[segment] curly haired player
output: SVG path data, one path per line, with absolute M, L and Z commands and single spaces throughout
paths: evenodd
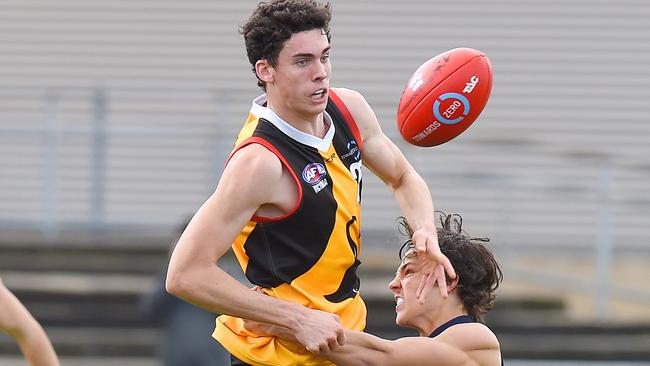
M 345 331 L 347 343 L 343 346 L 320 354 L 340 366 L 388 365 L 393 366 L 431 365 L 462 365 L 495 366 L 503 364 L 498 340 L 492 331 L 481 322 L 494 305 L 495 293 L 502 279 L 502 272 L 489 248 L 482 243 L 487 238 L 471 238 L 462 231 L 462 218 L 458 215 L 441 215 L 441 226 L 438 230 L 438 242 L 443 253 L 449 258 L 457 273 L 456 279 L 448 279 L 449 296 L 445 298 L 435 291 L 424 299 L 417 297 L 424 270 L 434 264 L 425 256 L 415 252 L 411 239 L 407 240 L 400 251 L 401 264 L 388 288 L 394 293 L 396 304 L 396 322 L 399 326 L 413 328 L 419 332 L 420 337 L 405 337 L 393 341 L 379 338 L 370 334 L 356 331 Z M 259 333 L 270 334 L 292 340 L 291 333 L 278 326 L 247 321 L 246 326 Z M 402 220 L 408 234 L 412 234 L 405 220 Z

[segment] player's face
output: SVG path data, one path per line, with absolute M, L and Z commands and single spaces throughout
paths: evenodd
M 329 84 L 331 69 L 329 56 L 330 52 L 330 46 L 326 36 L 320 28 L 293 34 L 290 39 L 286 41 L 278 57 L 277 65 L 273 69 L 273 82 L 267 85 L 267 90 L 277 96 L 273 102 L 276 112 L 283 118 L 310 118 L 323 112 L 327 106 Z
M 435 315 L 435 309 L 439 307 L 438 291 L 430 291 L 428 296 L 421 303 L 418 299 L 416 293 L 422 279 L 423 275 L 420 264 L 416 256 L 407 256 L 398 269 L 395 278 L 390 282 L 389 287 L 394 294 L 396 302 L 396 324 L 403 327 L 420 328 L 420 325 L 425 324 L 429 318 Z

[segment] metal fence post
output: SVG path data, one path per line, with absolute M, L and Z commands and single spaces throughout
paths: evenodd
M 95 231 L 100 231 L 104 229 L 105 223 L 105 190 L 106 168 L 106 125 L 108 120 L 107 115 L 107 92 L 103 89 L 96 89 L 94 95 L 93 152 L 93 187 L 92 210 L 92 226 Z
M 608 168 L 604 167 L 600 172 L 598 192 L 597 218 L 596 240 L 595 242 L 596 272 L 593 297 L 595 312 L 598 319 L 607 319 L 609 316 L 609 304 L 611 300 L 611 290 L 610 275 L 612 263 L 613 251 L 611 235 L 611 205 L 610 201 L 611 189 L 611 176 Z
M 44 155 L 45 161 L 45 173 L 43 203 L 44 208 L 43 213 L 42 232 L 45 238 L 52 240 L 58 235 L 58 225 L 56 221 L 58 206 L 58 170 L 59 148 L 59 101 L 58 96 L 54 91 L 50 91 L 45 95 L 46 101 L 46 126 L 44 131 L 45 147 Z

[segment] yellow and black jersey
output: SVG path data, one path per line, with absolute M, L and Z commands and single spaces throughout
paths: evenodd
M 255 143 L 263 145 L 277 156 L 293 177 L 299 193 L 299 197 L 292 211 L 281 217 L 252 217 L 233 244 L 233 250 L 249 281 L 263 288 L 268 295 L 339 315 L 342 323 L 348 329 L 363 330 L 365 326 L 366 308 L 359 294 L 359 280 L 356 271 L 359 264 L 358 255 L 361 247 L 360 236 L 360 215 L 362 142 L 355 122 L 342 101 L 330 90 L 324 118 L 329 128 L 323 139 L 299 131 L 284 121 L 265 105 L 265 95 L 255 99 L 247 120 L 238 137 L 233 153 L 244 146 Z M 238 359 L 253 365 L 326 365 L 330 363 L 279 339 L 258 336 L 246 330 L 241 319 L 228 316 L 219 316 L 213 336 Z

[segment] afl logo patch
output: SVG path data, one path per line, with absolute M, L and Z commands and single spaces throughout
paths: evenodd
M 302 172 L 302 177 L 305 182 L 311 185 L 315 193 L 319 192 L 329 184 L 326 178 L 327 172 L 323 164 L 319 163 L 311 163 L 306 165 Z
M 311 163 L 306 165 L 302 172 L 302 177 L 305 182 L 314 185 L 320 182 L 326 177 L 327 173 L 323 164 L 319 163 Z

